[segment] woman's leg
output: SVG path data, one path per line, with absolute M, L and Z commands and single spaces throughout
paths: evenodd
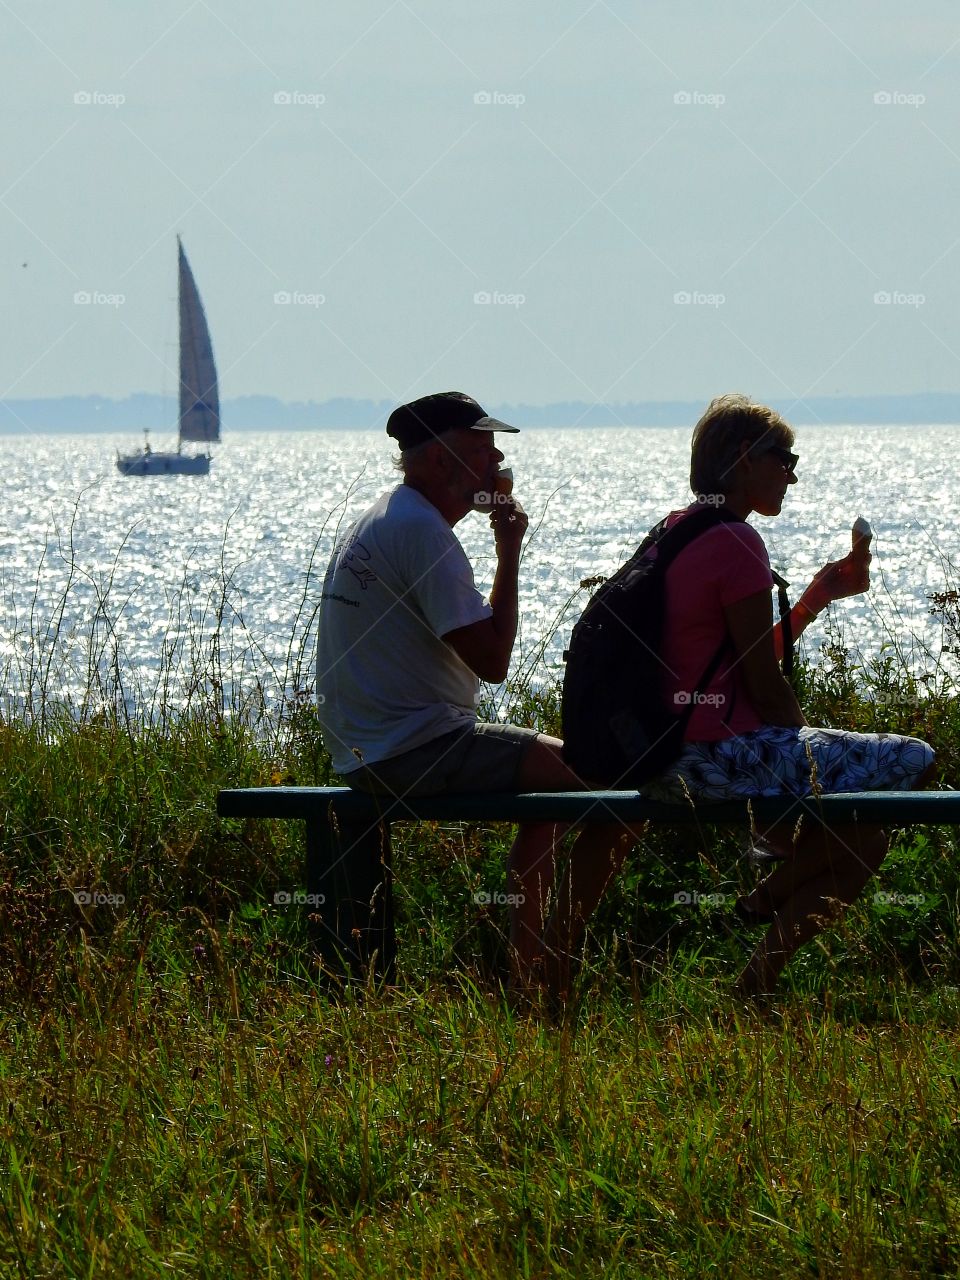
M 772 912 L 773 921 L 736 983 L 738 994 L 750 998 L 771 991 L 784 967 L 799 947 L 839 916 L 845 907 L 854 901 L 883 862 L 889 844 L 881 828 L 871 825 L 844 824 L 831 829 L 818 825 L 802 830 L 791 856 L 764 881 L 746 903 Z
M 802 869 L 797 867 L 795 878 L 779 875 L 776 871 L 759 883 L 753 891 L 740 900 L 746 914 L 762 918 L 773 913 L 799 888 L 803 878 Z M 795 825 L 778 823 L 758 833 L 771 847 L 780 852 L 788 859 L 794 857 L 797 830 Z M 911 780 L 911 785 L 905 789 L 921 790 L 933 779 L 936 770 L 935 760 L 918 776 Z M 810 874 L 819 874 L 814 864 L 810 864 Z

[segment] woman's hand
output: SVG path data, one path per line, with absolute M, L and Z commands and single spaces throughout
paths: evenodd
M 818 613 L 832 601 L 864 593 L 869 589 L 869 564 L 872 558 L 869 553 L 865 556 L 852 551 L 840 560 L 826 564 L 815 576 L 801 597 L 801 603 L 813 613 Z

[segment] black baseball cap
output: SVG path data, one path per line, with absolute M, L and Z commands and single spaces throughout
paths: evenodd
M 461 392 L 445 392 L 432 394 L 400 406 L 391 413 L 386 428 L 387 434 L 396 439 L 401 450 L 406 450 L 455 428 L 468 428 L 480 431 L 503 431 L 515 433 L 520 430 L 489 416 L 476 400 Z

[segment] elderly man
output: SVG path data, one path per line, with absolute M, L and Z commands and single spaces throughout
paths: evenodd
M 381 794 L 424 795 L 450 791 L 578 789 L 584 785 L 562 761 L 560 740 L 520 727 L 479 722 L 476 713 L 480 679 L 496 684 L 506 678 L 518 622 L 517 578 L 527 516 L 511 495 L 491 503 L 502 455 L 494 435 L 518 430 L 489 416 L 474 399 L 456 391 L 426 396 L 394 410 L 386 431 L 399 445 L 403 480 L 362 515 L 336 547 L 324 581 L 319 621 L 317 687 L 319 720 L 334 767 L 350 786 Z M 591 907 L 622 860 L 626 837 L 604 825 L 582 832 L 570 858 L 578 873 L 566 885 L 545 946 L 544 931 L 557 827 L 541 823 L 520 825 L 508 859 L 508 892 L 515 897 L 510 929 L 514 987 L 566 986 L 564 954 L 582 922 L 581 902 Z M 472 568 L 452 528 L 486 497 L 498 563 L 488 604 L 476 589 Z

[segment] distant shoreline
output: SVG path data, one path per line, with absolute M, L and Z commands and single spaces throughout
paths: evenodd
M 92 395 L 0 402 L 0 435 L 31 433 L 56 434 L 154 431 L 159 434 L 175 431 L 179 407 L 172 398 L 139 393 L 119 400 Z M 769 397 L 768 402 L 796 425 L 960 425 L 960 393 L 933 392 L 915 395 L 810 397 L 798 402 L 787 397 Z M 288 402 L 265 396 L 248 396 L 225 401 L 221 411 L 226 431 L 276 431 L 381 429 L 395 402 L 343 398 L 317 402 Z M 692 426 L 705 408 L 705 400 L 656 401 L 592 404 L 585 402 L 559 402 L 543 405 L 497 403 L 478 390 L 490 412 L 519 426 L 560 428 Z

